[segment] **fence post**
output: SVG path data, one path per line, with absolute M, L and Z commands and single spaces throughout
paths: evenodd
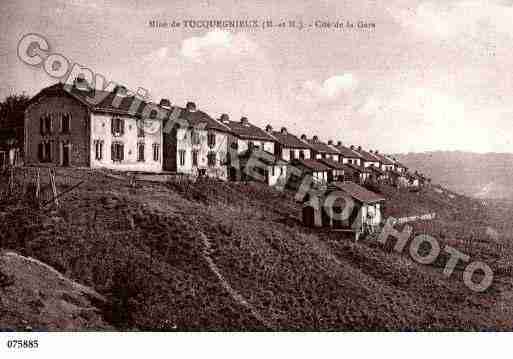
M 10 171 L 9 176 L 9 182 L 8 186 L 9 190 L 9 194 L 13 195 L 12 194 L 14 190 L 14 169 L 11 165 L 9 168 Z
M 41 169 L 37 168 L 36 175 L 36 191 L 35 195 L 38 206 L 39 206 L 40 202 L 40 170 Z
M 55 175 L 53 170 L 49 168 L 49 175 L 52 189 L 53 195 L 54 205 L 55 203 L 56 207 L 59 207 L 59 201 L 57 197 L 58 195 L 55 182 Z

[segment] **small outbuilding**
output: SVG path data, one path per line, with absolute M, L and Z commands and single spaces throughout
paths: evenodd
M 383 219 L 382 214 L 383 205 L 385 201 L 384 197 L 365 188 L 353 182 L 347 181 L 342 182 L 335 182 L 330 185 L 326 191 L 312 191 L 305 199 L 303 206 L 303 223 L 308 226 L 313 227 L 330 227 L 336 229 L 344 229 L 354 231 L 357 235 L 364 233 L 374 232 Z

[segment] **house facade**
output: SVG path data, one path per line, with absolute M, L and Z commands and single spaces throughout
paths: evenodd
M 176 120 L 170 118 L 164 125 L 164 153 L 163 170 L 190 175 L 194 177 L 201 176 L 211 177 L 226 180 L 228 176 L 227 155 L 229 133 L 230 129 L 219 121 L 214 119 L 204 112 L 197 109 L 195 103 L 189 101 L 184 108 L 175 106 L 171 108 L 169 104 L 161 102 L 161 106 L 177 114 Z
M 363 150 L 361 146 L 357 146 L 359 147 L 354 147 L 352 148 L 357 154 L 361 156 L 361 165 L 366 168 L 367 167 L 372 166 L 380 168 L 381 166 L 380 160 L 374 156 L 369 152 Z
M 343 145 L 341 141 L 338 141 L 338 142 L 335 147 L 336 147 L 340 154 L 339 157 L 340 157 L 340 161 L 344 164 L 350 164 L 358 166 L 362 166 L 362 160 L 363 160 L 362 156 L 355 151 L 354 150 L 354 146 L 347 147 Z
M 31 99 L 25 113 L 25 163 L 52 166 L 72 166 L 121 170 L 158 172 L 162 170 L 162 122 L 158 119 L 143 116 L 145 103 L 133 97 L 126 96 L 122 88 L 118 88 L 112 93 L 89 89 L 88 84 L 77 80 L 72 87 L 60 83 L 44 89 Z M 90 101 L 93 97 L 102 100 L 97 102 Z
M 300 139 L 294 135 L 288 132 L 286 128 L 282 127 L 279 131 L 273 131 L 272 127 L 269 124 L 266 128 L 266 131 L 272 135 L 275 139 L 275 155 L 283 160 L 287 161 L 291 161 L 297 159 L 308 159 L 312 158 L 310 146 Z
M 321 162 L 313 159 L 298 159 L 291 162 L 291 164 L 302 174 L 297 178 L 291 178 L 291 187 L 294 188 L 298 187 L 298 182 L 304 179 L 305 176 L 311 176 L 312 180 L 312 186 L 315 188 L 325 188 L 328 182 L 328 174 L 330 171 L 332 169 Z M 290 177 L 296 177 L 295 173 L 294 175 Z
M 246 117 L 242 117 L 239 121 L 231 121 L 226 113 L 221 116 L 221 123 L 230 129 L 230 134 L 228 137 L 228 173 L 229 179 L 234 181 L 245 180 L 250 180 L 263 181 L 270 185 L 275 185 L 285 183 L 287 176 L 287 166 L 285 162 L 275 155 L 275 143 L 276 139 L 268 132 L 250 123 Z M 260 175 L 254 171 L 256 166 L 264 168 L 256 171 L 264 171 Z
M 333 143 L 327 144 L 319 140 L 318 136 L 314 136 L 309 140 L 306 135 L 302 134 L 301 139 L 302 141 L 310 146 L 312 154 L 312 159 L 318 160 L 323 159 L 329 159 L 339 163 L 339 158 L 340 154 L 338 150 L 331 144 Z

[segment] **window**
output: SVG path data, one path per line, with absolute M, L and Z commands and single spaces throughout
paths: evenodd
M 49 141 L 45 143 L 45 150 L 46 162 L 51 162 L 52 160 L 51 151 L 52 149 L 51 142 Z
M 179 150 L 179 162 L 180 166 L 184 166 L 185 164 L 185 150 Z
M 114 142 L 111 147 L 111 157 L 113 161 L 122 161 L 124 158 L 124 147 L 123 143 L 119 142 Z
M 98 160 L 102 160 L 103 156 L 103 148 L 104 142 L 100 140 L 96 140 L 94 141 L 95 149 L 95 159 Z
M 137 123 L 137 134 L 138 138 L 142 138 L 145 137 L 144 125 L 144 121 L 142 120 L 138 120 Z
M 153 160 L 155 161 L 159 161 L 160 155 L 160 145 L 155 143 L 155 144 L 152 145 L 153 153 Z
M 305 154 L 303 150 L 300 150 L 299 155 L 300 159 L 305 159 Z
M 50 115 L 46 115 L 48 116 L 45 116 L 45 133 L 50 134 L 51 134 L 52 130 L 52 120 Z
M 40 116 L 40 134 L 43 135 L 45 134 L 45 119 L 43 115 L 41 118 Z
M 49 141 L 45 141 L 38 144 L 38 158 L 39 162 L 51 162 L 51 142 Z
M 271 175 L 274 176 L 275 176 L 275 166 L 272 166 L 271 169 Z
M 112 128 L 111 128 L 113 136 L 120 136 L 124 134 L 124 120 L 119 118 L 113 118 L 112 121 Z
M 70 131 L 70 123 L 71 115 L 69 114 L 62 114 L 61 117 L 61 132 L 64 133 L 69 133 Z
M 200 133 L 198 131 L 194 130 L 193 130 L 191 134 L 191 140 L 193 145 L 199 145 L 201 142 Z
M 208 157 L 207 155 L 208 161 L 208 166 L 212 167 L 216 165 L 216 153 L 214 152 L 209 152 Z
M 208 145 L 211 149 L 212 148 L 215 146 L 216 142 L 216 137 L 215 133 L 211 132 L 209 134 L 208 132 L 208 137 L 207 139 Z
M 198 152 L 197 150 L 193 150 L 192 153 L 192 162 L 193 166 L 198 166 Z
M 143 143 L 138 143 L 138 154 L 137 158 L 138 162 L 144 162 L 145 160 L 145 144 Z
M 52 123 L 50 115 L 45 115 L 40 118 L 40 131 L 41 135 L 50 134 L 52 130 Z

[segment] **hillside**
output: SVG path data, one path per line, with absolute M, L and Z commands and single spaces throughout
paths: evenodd
M 65 186 L 61 178 L 87 179 L 85 183 L 65 196 L 60 210 L 37 210 L 20 201 L 5 201 L 1 206 L 0 247 L 37 259 L 53 267 L 72 280 L 92 288 L 109 301 L 101 307 L 101 322 L 120 330 L 386 330 L 469 330 L 513 329 L 513 317 L 504 314 L 504 293 L 510 293 L 511 247 L 485 235 L 490 222 L 488 210 L 477 202 L 445 191 L 426 190 L 422 193 L 401 192 L 388 187 L 381 188 L 388 201 L 385 209 L 388 215 L 401 216 L 436 211 L 439 215 L 436 221 L 414 224 L 416 233 L 427 232 L 463 251 L 474 259 L 486 261 L 496 272 L 494 284 L 485 293 L 474 293 L 463 285 L 460 267 L 450 279 L 444 278 L 439 262 L 432 266 L 422 266 L 412 261 L 406 252 L 400 255 L 370 238 L 357 242 L 340 233 L 306 228 L 298 221 L 300 207 L 294 202 L 292 193 L 276 191 L 264 186 L 205 181 L 199 182 L 156 183 L 141 180 L 134 186 L 121 175 L 112 176 L 81 170 L 67 171 L 59 168 L 57 179 L 61 191 Z M 0 328 L 10 326 L 0 314 Z M 41 330 L 50 328 L 38 323 Z
M 438 183 L 457 192 L 478 198 L 495 199 L 513 199 L 513 154 L 499 153 L 489 153 L 483 154 L 455 151 L 437 151 L 433 152 L 400 154 L 394 155 L 397 159 L 412 169 L 417 169 L 433 179 L 433 183 Z

